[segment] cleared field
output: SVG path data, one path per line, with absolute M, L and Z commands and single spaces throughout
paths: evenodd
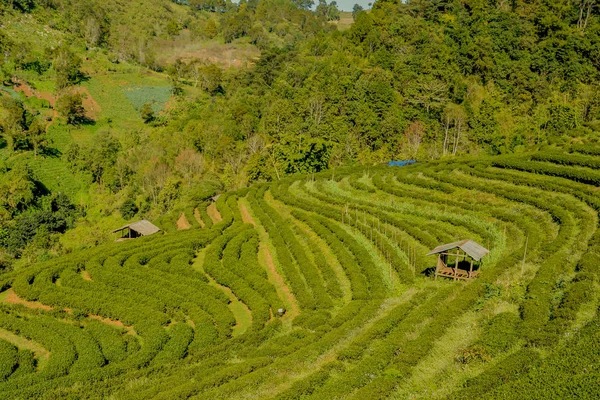
M 194 205 L 184 212 L 191 229 L 94 248 L 2 275 L 0 330 L 0 364 L 9 366 L 0 376 L 0 398 L 77 398 L 162 399 L 197 398 L 352 399 L 595 398 L 599 395 L 600 326 L 598 286 L 600 243 L 598 212 L 600 208 L 600 149 L 581 147 L 570 153 L 543 153 L 514 157 L 434 162 L 399 168 L 385 167 L 340 169 L 311 176 L 297 176 L 222 195 L 216 203 Z M 426 254 L 435 246 L 468 237 L 491 249 L 476 279 L 466 282 L 431 278 L 437 259 Z
M 234 43 L 225 44 L 217 40 L 209 41 L 205 40 L 200 42 L 192 37 L 188 31 L 184 30 L 176 39 L 156 39 L 154 43 L 158 51 L 157 61 L 166 64 L 172 64 L 178 59 L 187 62 L 194 60 L 199 60 L 219 65 L 224 68 L 237 67 L 245 67 L 255 62 L 260 57 L 260 52 L 257 47 L 239 40 Z

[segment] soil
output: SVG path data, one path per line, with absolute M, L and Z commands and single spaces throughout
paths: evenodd
M 207 207 L 207 213 L 213 222 L 215 224 L 216 224 L 222 221 L 222 218 L 214 202 Z
M 81 273 L 82 274 L 82 278 L 87 281 L 92 281 L 92 279 L 88 271 L 83 270 Z
M 114 327 L 126 329 L 129 334 L 134 334 L 135 332 L 132 326 L 126 326 L 120 321 L 102 317 L 97 315 L 88 315 L 88 318 L 96 320 L 103 323 Z
M 39 302 L 33 302 L 22 299 L 15 293 L 13 289 L 9 289 L 6 294 L 5 300 L 4 301 L 9 304 L 15 304 L 22 305 L 28 308 L 33 309 L 41 309 L 47 311 L 53 310 L 53 307 L 43 304 Z
M 83 105 L 86 112 L 86 117 L 91 120 L 96 120 L 99 114 L 103 110 L 100 106 L 90 94 L 88 89 L 84 87 L 79 87 L 75 89 L 75 92 L 81 94 L 83 99 L 82 100 Z
M 53 119 L 57 119 L 58 113 L 55 108 L 56 101 L 56 97 L 49 92 L 39 91 L 33 89 L 30 85 L 23 81 L 17 81 L 17 83 L 14 87 L 15 90 L 23 93 L 27 98 L 36 97 L 48 101 L 54 109 Z M 76 87 L 73 92 L 81 94 L 83 98 L 82 101 L 86 113 L 86 117 L 94 121 L 102 110 L 100 106 L 89 92 L 88 88 L 82 87 Z
M 256 226 L 256 224 L 246 205 L 244 203 L 240 202 L 239 201 L 240 214 L 241 212 L 242 219 L 244 223 L 252 224 L 252 225 Z
M 184 213 L 182 213 L 180 217 L 177 221 L 177 229 L 180 230 L 186 230 L 191 228 L 191 225 L 187 219 Z
M 285 283 L 284 279 L 279 273 L 275 265 L 269 248 L 262 242 L 259 244 L 259 254 L 262 253 L 266 268 L 277 290 L 285 300 L 286 304 L 289 304 L 290 309 L 286 311 L 285 317 L 292 319 L 299 314 L 298 307 L 295 298 L 290 289 Z
M 38 91 L 32 88 L 29 84 L 24 81 L 18 80 L 15 85 L 14 88 L 15 91 L 21 92 L 28 98 L 32 97 L 36 97 L 40 99 L 48 101 L 53 109 L 53 122 L 58 116 L 58 112 L 55 107 L 56 103 L 56 97 L 52 93 L 43 91 Z

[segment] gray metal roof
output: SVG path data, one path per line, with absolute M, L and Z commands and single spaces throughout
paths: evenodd
M 146 236 L 154 234 L 160 231 L 160 229 L 148 221 L 146 220 L 142 220 L 137 222 L 126 225 L 111 232 L 114 233 L 121 231 L 128 228 L 138 233 L 143 236 Z
M 427 255 L 431 255 L 441 253 L 453 249 L 459 248 L 462 250 L 475 260 L 480 261 L 485 255 L 489 254 L 490 251 L 477 243 L 471 240 L 464 240 L 456 242 L 439 246 L 429 252 Z

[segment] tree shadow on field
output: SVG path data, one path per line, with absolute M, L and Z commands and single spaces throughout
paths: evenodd
M 1 150 L 7 147 L 7 143 L 5 139 L 3 138 L 5 137 L 0 136 L 0 150 Z
M 49 147 L 44 147 L 40 149 L 39 154 L 45 157 L 52 158 L 59 158 L 61 157 L 63 153 L 59 150 L 57 148 Z
M 435 274 L 436 268 L 434 267 L 429 267 L 422 271 L 421 274 L 427 277 L 433 277 Z
M 86 116 L 85 116 L 78 119 L 78 125 L 81 125 L 92 126 L 96 125 L 96 120 L 89 118 Z

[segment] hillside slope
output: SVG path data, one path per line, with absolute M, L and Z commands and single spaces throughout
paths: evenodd
M 196 228 L 121 243 L 109 244 L 1 275 L 3 289 L 0 322 L 2 352 L 0 396 L 13 398 L 112 397 L 123 399 L 173 398 L 452 398 L 593 398 L 598 396 L 598 262 L 600 255 L 598 230 L 600 149 L 574 146 L 571 153 L 549 152 L 516 157 L 424 163 L 406 167 L 346 168 L 309 176 L 297 176 L 223 195 L 208 211 L 196 210 Z M 425 254 L 436 245 L 469 238 L 492 250 L 479 269 L 479 278 L 467 282 L 431 278 L 435 258 Z

